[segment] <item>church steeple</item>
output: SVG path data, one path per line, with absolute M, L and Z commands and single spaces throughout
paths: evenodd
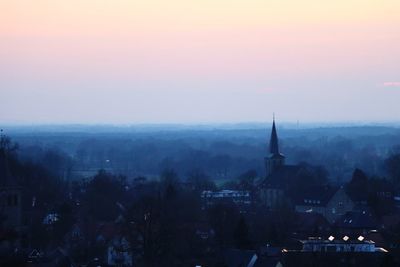
M 284 155 L 280 153 L 279 148 L 278 136 L 277 134 L 275 122 L 275 117 L 274 115 L 271 134 L 270 138 L 269 149 L 269 155 L 265 158 L 266 170 L 266 175 L 268 176 L 285 164 L 285 157 Z
M 274 154 L 275 155 L 279 154 L 279 149 L 278 138 L 275 123 L 275 118 L 273 118 L 273 122 L 272 129 L 271 133 L 269 146 L 270 154 Z

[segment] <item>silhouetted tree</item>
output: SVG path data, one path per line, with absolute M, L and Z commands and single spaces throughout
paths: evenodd
M 357 169 L 354 170 L 351 181 L 348 184 L 346 188 L 347 193 L 355 200 L 359 201 L 363 201 L 367 200 L 369 191 L 368 184 L 368 178 L 365 173 L 361 170 L 357 168 Z
M 165 190 L 169 185 L 173 185 L 176 189 L 180 186 L 179 182 L 180 183 L 178 175 L 173 169 L 166 169 L 162 171 L 160 178 L 161 185 Z
M 91 216 L 95 219 L 100 220 L 106 220 L 106 221 L 115 219 L 119 211 L 117 203 L 122 197 L 124 192 L 124 186 L 121 182 L 121 178 L 116 177 L 108 173 L 101 169 L 96 176 L 89 182 L 86 188 L 86 192 L 84 196 L 84 205 L 86 209 L 86 213 Z
M 242 190 L 254 191 L 255 187 L 255 180 L 257 177 L 257 172 L 254 170 L 249 170 L 242 174 L 238 177 L 239 183 L 239 189 Z
M 400 184 L 400 154 L 394 154 L 389 157 L 384 161 L 385 167 L 390 177 L 395 184 L 395 185 L 399 186 Z
M 242 216 L 240 216 L 240 218 L 236 227 L 234 231 L 234 237 L 235 243 L 237 248 L 242 249 L 248 249 L 250 248 L 249 231 L 248 226 L 244 217 Z
M 216 188 L 217 188 L 215 184 L 206 173 L 199 169 L 194 169 L 188 173 L 188 182 L 192 184 L 193 184 L 194 190 L 198 192 L 200 192 L 204 190 L 216 190 Z
M 225 204 L 217 204 L 211 207 L 208 211 L 208 217 L 211 225 L 215 231 L 216 238 L 220 248 L 225 248 L 233 243 L 233 234 L 235 225 L 231 223 L 238 220 L 239 213 L 237 209 L 234 205 Z

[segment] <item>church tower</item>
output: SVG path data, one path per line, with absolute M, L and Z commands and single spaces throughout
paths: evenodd
M 275 123 L 275 118 L 273 118 L 273 122 L 270 140 L 269 147 L 269 154 L 265 159 L 266 171 L 266 175 L 267 177 L 273 173 L 274 171 L 278 169 L 285 164 L 285 156 L 279 152 L 279 146 L 277 133 Z

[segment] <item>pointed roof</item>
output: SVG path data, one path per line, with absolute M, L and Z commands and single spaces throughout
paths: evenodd
M 270 140 L 269 149 L 271 154 L 275 155 L 279 155 L 279 149 L 278 138 L 275 123 L 275 117 L 273 120 L 272 130 Z

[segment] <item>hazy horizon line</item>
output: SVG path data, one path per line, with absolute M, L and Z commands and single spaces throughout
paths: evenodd
M 221 126 L 256 126 L 272 124 L 273 118 L 269 120 L 261 121 L 240 121 L 232 122 L 228 121 L 218 122 L 208 121 L 194 122 L 140 122 L 124 123 L 102 122 L 30 122 L 32 123 L 24 122 L 0 122 L 0 128 L 7 127 L 117 127 L 121 128 L 138 127 L 190 127 Z M 282 127 L 295 126 L 300 128 L 314 126 L 333 126 L 337 127 L 346 126 L 350 127 L 353 126 L 391 126 L 393 127 L 400 126 L 400 120 L 396 121 L 392 120 L 382 121 L 367 121 L 369 120 L 361 121 L 352 120 L 334 121 L 292 121 L 276 119 L 277 126 Z

